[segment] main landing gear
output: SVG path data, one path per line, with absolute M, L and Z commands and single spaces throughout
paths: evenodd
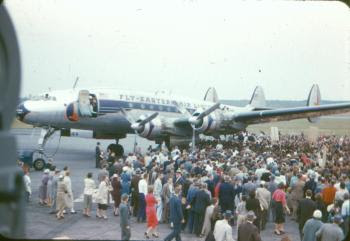
M 35 160 L 33 154 L 33 160 L 34 158 L 32 165 L 34 168 L 34 169 L 39 171 L 44 169 L 47 165 L 47 162 L 44 160 L 48 158 L 49 157 L 45 154 L 44 149 L 45 145 L 48 139 L 55 133 L 56 129 L 54 128 L 48 127 L 50 128 L 42 129 L 40 139 L 39 137 L 38 144 L 38 149 L 33 152 L 34 155 L 35 153 Z

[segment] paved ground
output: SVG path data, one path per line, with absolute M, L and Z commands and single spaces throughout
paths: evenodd
M 26 219 L 26 238 L 33 239 L 51 239 L 57 237 L 66 236 L 75 239 L 96 239 L 113 240 L 120 239 L 119 217 L 114 217 L 112 208 L 108 208 L 108 220 L 101 220 L 94 217 L 96 210 L 95 204 L 92 212 L 93 216 L 89 218 L 82 216 L 82 202 L 83 182 L 85 175 L 89 172 L 93 172 L 95 179 L 98 170 L 94 168 L 94 148 L 97 141 L 90 139 L 68 138 L 63 137 L 60 142 L 60 146 L 54 159 L 56 166 L 61 169 L 66 165 L 71 169 L 71 175 L 75 202 L 74 204 L 77 214 L 66 214 L 64 219 L 58 221 L 54 215 L 49 214 L 49 208 L 38 205 L 38 189 L 42 173 L 43 172 L 31 171 L 32 187 L 33 191 L 32 200 L 28 205 Z M 40 132 L 23 129 L 16 129 L 12 131 L 16 136 L 18 143 L 18 149 L 30 149 L 35 148 Z M 145 240 L 143 234 L 146 228 L 146 223 L 137 223 L 132 217 L 131 231 L 133 240 Z M 263 241 L 274 241 L 281 240 L 281 236 L 276 236 L 273 232 L 273 223 L 268 223 L 266 230 L 261 233 Z M 296 223 L 292 221 L 288 221 L 285 226 L 287 235 L 294 241 L 299 241 L 298 231 Z M 159 227 L 160 238 L 155 240 L 162 240 L 171 231 L 166 224 L 160 224 Z M 131 136 L 121 142 L 128 153 L 133 147 L 134 135 Z M 55 152 L 59 139 L 57 135 L 48 143 L 48 152 L 51 153 Z M 196 238 L 194 235 L 183 233 L 182 240 L 200 241 L 205 239 Z M 137 139 L 143 150 L 151 143 L 139 138 Z M 102 145 L 104 148 L 112 141 L 102 140 Z M 236 226 L 233 226 L 234 236 L 236 239 Z

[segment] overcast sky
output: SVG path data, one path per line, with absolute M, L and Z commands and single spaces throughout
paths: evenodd
M 20 44 L 22 59 L 22 79 L 21 96 L 41 93 L 50 89 L 62 89 L 71 88 L 77 76 L 80 78 L 79 87 L 113 87 L 122 89 L 151 91 L 160 90 L 170 90 L 174 93 L 202 99 L 208 86 L 215 86 L 221 99 L 249 99 L 255 86 L 260 85 L 264 88 L 267 99 L 306 99 L 309 89 L 314 82 L 320 84 L 322 99 L 339 100 L 350 100 L 350 11 L 344 4 L 337 2 L 255 2 L 188 0 L 131 1 L 61 0 L 5 0 L 5 4 L 14 20 Z

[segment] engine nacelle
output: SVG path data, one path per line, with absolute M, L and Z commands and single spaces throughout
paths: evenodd
M 164 136 L 162 133 L 162 121 L 158 118 L 156 118 L 151 121 L 145 124 L 141 129 L 137 131 L 138 135 L 147 139 L 152 140 L 158 139 L 163 137 Z M 139 120 L 136 122 L 138 122 L 144 119 L 145 117 L 146 116 L 141 116 Z
M 206 134 L 214 131 L 218 129 L 219 127 L 220 121 L 214 113 L 213 113 L 206 116 L 198 123 L 200 124 L 195 125 L 195 129 L 197 133 L 201 133 Z M 193 115 L 195 116 L 200 114 L 201 113 L 195 112 Z

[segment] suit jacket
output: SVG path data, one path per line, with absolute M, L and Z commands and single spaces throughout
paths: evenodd
M 253 224 L 252 223 L 246 222 L 246 223 L 239 225 L 238 232 L 238 241 L 261 241 L 261 239 L 258 228 Z
M 183 217 L 182 206 L 181 201 L 176 195 L 172 195 L 170 199 L 170 222 L 171 222 L 175 225 L 180 225 L 182 221 Z
M 120 217 L 120 225 L 121 227 L 125 227 L 130 225 L 130 222 L 129 209 L 127 205 L 123 203 L 121 203 L 119 207 Z
M 299 224 L 300 227 L 303 227 L 306 221 L 311 218 L 313 217 L 313 213 L 316 208 L 316 204 L 313 200 L 306 198 L 305 198 L 300 201 L 298 206 L 297 213 Z
M 234 200 L 234 190 L 233 186 L 229 183 L 225 182 L 222 182 L 219 188 L 219 201 L 221 206 L 224 203 L 232 203 L 233 206 Z
M 206 209 L 207 206 L 209 205 L 210 201 L 209 195 L 203 190 L 201 190 L 197 192 L 193 200 L 194 210 L 197 213 L 202 213 L 203 215 L 204 216 Z

